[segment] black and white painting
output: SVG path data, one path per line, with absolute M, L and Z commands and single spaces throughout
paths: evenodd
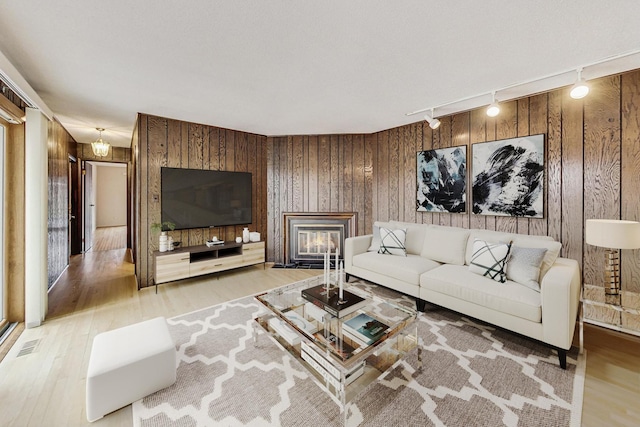
M 474 214 L 539 218 L 543 218 L 544 170 L 544 135 L 530 136 L 477 144 L 473 144 L 472 180 L 472 201 Z
M 417 211 L 434 212 L 464 213 L 466 209 L 466 146 L 454 147 L 417 152 Z

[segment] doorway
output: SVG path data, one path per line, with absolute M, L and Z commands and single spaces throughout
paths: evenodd
M 106 251 L 127 248 L 128 199 L 128 179 L 126 163 L 99 162 L 87 161 L 85 167 L 85 247 L 84 252 Z

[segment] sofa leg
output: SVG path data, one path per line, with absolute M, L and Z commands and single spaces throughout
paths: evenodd
M 562 369 L 566 369 L 567 365 L 567 350 L 559 349 L 558 350 L 558 354 L 560 366 Z
M 345 273 L 345 279 L 346 283 L 350 283 L 349 282 L 351 275 L 347 273 Z
M 416 305 L 417 311 L 424 312 L 426 307 L 426 301 L 419 298 L 416 298 Z

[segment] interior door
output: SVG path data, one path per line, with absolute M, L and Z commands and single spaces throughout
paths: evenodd
M 73 156 L 69 156 L 69 161 L 68 180 L 69 184 L 68 207 L 69 225 L 68 252 L 69 256 L 81 253 L 82 249 L 82 212 L 80 208 L 80 192 L 79 167 L 77 159 Z
M 83 238 L 84 248 L 84 252 L 89 251 L 92 246 L 93 240 L 93 222 L 95 203 L 95 196 L 93 193 L 93 165 L 87 162 L 83 162 L 84 166 L 83 177 L 84 201 L 83 199 L 84 211 L 84 234 Z

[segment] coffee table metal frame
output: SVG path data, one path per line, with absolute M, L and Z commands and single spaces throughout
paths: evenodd
M 362 289 L 346 284 L 346 289 L 367 299 L 368 303 L 361 309 L 339 319 L 321 310 L 321 317 L 317 307 L 310 307 L 301 294 L 302 290 L 322 283 L 322 276 L 290 284 L 256 296 L 258 300 L 268 309 L 268 313 L 255 319 L 254 328 L 254 343 L 260 330 L 265 330 L 286 350 L 304 365 L 314 378 L 339 406 L 342 414 L 342 421 L 346 425 L 349 405 L 366 387 L 394 366 L 411 351 L 417 348 L 419 368 L 421 367 L 421 352 L 418 344 L 417 321 L 418 312 L 414 309 L 395 304 Z M 351 340 L 343 334 L 342 327 L 344 322 L 360 314 L 365 313 L 379 320 L 389 326 L 387 333 L 376 342 L 368 345 Z M 325 337 L 330 334 L 338 338 L 338 342 L 344 344 L 333 347 Z M 345 354 L 345 345 L 355 349 L 349 354 Z

